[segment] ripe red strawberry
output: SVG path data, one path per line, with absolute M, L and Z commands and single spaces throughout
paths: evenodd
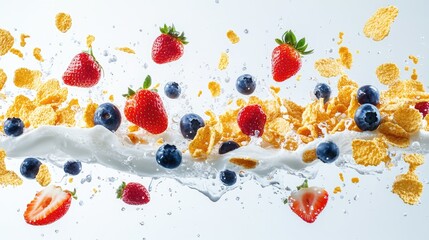
M 142 184 L 134 182 L 131 182 L 127 184 L 123 182 L 117 191 L 117 198 L 121 199 L 126 203 L 132 205 L 138 205 L 147 204 L 150 200 L 149 192 L 147 190 Z
M 92 52 L 92 49 L 90 49 L 89 53 L 85 52 L 81 52 L 74 57 L 66 70 L 63 75 L 63 80 L 66 85 L 81 87 L 87 87 L 85 88 L 91 87 L 95 85 L 99 82 L 101 75 L 101 71 L 102 69 L 100 65 L 96 60 Z
M 326 190 L 322 188 L 316 187 L 309 187 L 306 179 L 303 184 L 297 188 L 299 189 L 292 192 L 288 199 L 289 205 L 292 210 L 300 217 L 305 221 L 309 223 L 313 223 L 322 210 L 324 209 L 327 203 L 328 199 L 328 194 Z
M 263 134 L 266 121 L 266 115 L 260 106 L 256 104 L 252 105 L 249 105 L 241 109 L 239 113 L 238 114 L 237 120 L 239 127 L 244 134 L 251 136 L 256 136 L 260 137 Z
M 424 119 L 424 117 L 429 113 L 429 102 L 420 102 L 415 104 L 415 109 L 419 110 L 422 114 Z
M 312 54 L 313 50 L 306 51 L 308 45 L 305 41 L 305 38 L 300 39 L 298 43 L 295 36 L 291 30 L 284 32 L 282 39 L 274 39 L 279 45 L 273 50 L 272 55 L 272 71 L 273 79 L 278 82 L 284 81 L 296 74 L 300 70 L 301 66 L 301 55 Z
M 71 192 L 62 190 L 61 187 L 51 185 L 36 194 L 34 199 L 27 205 L 27 208 L 24 214 L 24 218 L 27 223 L 33 225 L 46 225 L 55 222 L 66 214 L 71 204 L 71 198 L 74 197 L 75 199 L 75 192 Z
M 167 129 L 168 125 L 168 117 L 159 94 L 156 91 L 148 90 L 150 86 L 151 82 L 151 77 L 147 76 L 144 83 L 143 88 L 138 90 L 135 92 L 129 88 L 129 93 L 124 95 L 128 98 L 125 104 L 124 113 L 126 118 L 131 122 L 140 127 L 153 134 L 159 134 L 163 132 Z
M 171 27 L 164 24 L 164 25 L 160 30 L 162 34 L 156 38 L 153 44 L 152 49 L 152 58 L 155 63 L 161 64 L 171 62 L 179 59 L 183 55 L 184 51 L 184 46 L 189 42 L 187 42 L 183 32 L 181 33 L 177 32 L 173 24 Z

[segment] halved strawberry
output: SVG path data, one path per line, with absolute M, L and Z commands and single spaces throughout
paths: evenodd
M 305 221 L 309 223 L 313 223 L 321 212 L 325 207 L 327 203 L 328 199 L 328 194 L 326 190 L 322 188 L 318 187 L 308 187 L 308 183 L 306 179 L 303 184 L 297 187 L 299 189 L 292 192 L 288 199 L 289 205 L 292 210 L 300 217 Z
M 52 223 L 56 221 L 65 215 L 69 208 L 71 204 L 71 200 L 74 196 L 75 192 L 65 191 L 60 187 L 51 185 L 36 194 L 34 199 L 27 205 L 27 208 L 24 214 L 24 218 L 27 223 L 33 225 L 46 225 Z

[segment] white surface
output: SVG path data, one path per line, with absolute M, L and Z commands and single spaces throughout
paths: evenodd
M 327 80 L 318 76 L 313 67 L 314 60 L 323 57 L 337 57 L 337 36 L 340 31 L 345 33 L 343 45 L 348 46 L 354 54 L 354 62 L 348 76 L 362 84 L 376 83 L 375 69 L 380 63 L 393 62 L 400 66 L 402 79 L 410 78 L 411 71 L 403 71 L 405 66 L 415 67 L 407 58 L 411 53 L 421 58 L 417 68 L 421 80 L 427 85 L 427 77 L 429 49 L 427 42 L 428 33 L 426 11 L 428 4 L 423 1 L 361 1 L 352 3 L 344 1 L 218 1 L 91 1 L 0 1 L 0 28 L 9 29 L 17 40 L 15 47 L 19 47 L 19 34 L 24 33 L 31 35 L 24 50 L 27 54 L 24 61 L 11 54 L 0 58 L 0 68 L 5 69 L 11 83 L 14 69 L 19 67 L 42 68 L 46 78 L 60 78 L 73 55 L 85 48 L 85 39 L 88 34 L 95 35 L 94 50 L 105 69 L 105 77 L 99 87 L 91 92 L 74 90 L 70 94 L 97 98 L 97 91 L 106 89 L 118 95 L 124 92 L 128 84 L 138 85 L 148 73 L 161 84 L 174 79 L 188 86 L 185 91 L 195 112 L 199 113 L 213 105 L 218 113 L 222 111 L 222 100 L 216 101 L 208 97 L 207 81 L 215 79 L 221 82 L 225 92 L 235 94 L 234 85 L 236 77 L 244 72 L 256 75 L 261 85 L 273 85 L 282 87 L 282 95 L 303 103 L 309 102 L 310 93 L 316 82 L 328 82 L 335 86 L 336 78 Z M 78 186 L 80 201 L 75 201 L 66 216 L 52 225 L 41 227 L 27 226 L 22 217 L 26 205 L 39 188 L 36 182 L 26 181 L 22 187 L 0 189 L 2 199 L 0 226 L 2 239 L 218 239 L 300 239 L 328 238 L 333 239 L 424 239 L 427 233 L 429 195 L 425 190 L 420 205 L 406 206 L 390 189 L 395 176 L 408 168 L 403 164 L 379 175 L 361 176 L 352 169 L 341 169 L 333 165 L 322 165 L 318 176 L 311 184 L 327 187 L 331 196 L 328 205 L 314 224 L 306 224 L 281 202 L 287 193 L 270 187 L 262 188 L 255 182 L 249 182 L 222 197 L 219 201 L 214 203 L 198 192 L 182 186 L 172 180 L 158 180 L 151 184 L 151 203 L 137 210 L 114 199 L 114 189 L 123 181 L 139 180 L 149 185 L 150 179 L 141 180 L 136 176 L 116 172 L 97 165 L 85 165 L 85 171 L 66 187 Z M 275 44 L 274 39 L 290 28 L 299 37 L 305 36 L 315 54 L 306 57 L 301 72 L 301 80 L 292 79 L 282 83 L 275 83 L 270 76 L 270 56 Z M 174 23 L 178 29 L 185 32 L 190 43 L 185 49 L 185 56 L 177 62 L 160 66 L 153 63 L 150 57 L 151 44 L 158 33 L 158 26 L 164 23 Z M 363 37 L 362 29 L 367 19 L 380 7 L 395 4 L 400 11 L 388 37 L 379 43 Z M 57 31 L 54 24 L 55 14 L 62 11 L 69 13 L 74 20 L 70 32 L 63 34 Z M 229 49 L 230 65 L 226 71 L 216 70 L 221 51 Z M 166 100 L 167 108 L 179 114 L 188 103 Z M 241 38 L 240 44 L 232 45 L 224 35 L 228 29 L 233 29 Z M 32 57 L 32 47 L 41 47 L 45 62 L 40 65 Z M 425 164 L 417 172 L 427 188 L 429 166 Z M 127 45 L 137 52 L 135 57 L 114 49 Z M 198 89 L 203 89 L 203 106 L 196 106 Z M 62 183 L 62 169 L 55 169 L 54 181 Z M 289 175 L 290 187 L 298 185 L 301 179 Z M 18 170 L 19 161 L 7 161 L 9 168 Z M 350 178 L 358 175 L 362 181 L 358 185 L 351 184 Z M 93 181 L 81 184 L 81 179 L 90 173 Z M 331 191 L 339 184 L 344 192 L 334 195 Z M 338 172 L 343 172 L 346 179 L 343 187 L 338 177 Z M 114 54 L 117 62 L 108 63 Z M 108 50 L 108 56 L 103 56 L 103 50 Z M 264 95 L 265 91 L 258 89 L 258 94 Z M 92 188 L 100 190 L 93 195 Z M 115 182 L 110 182 L 109 177 L 114 177 Z

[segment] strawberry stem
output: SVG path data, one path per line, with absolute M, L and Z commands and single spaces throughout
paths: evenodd
M 126 184 L 127 183 L 123 182 L 122 183 L 119 187 L 116 192 L 117 193 L 117 197 L 118 199 L 122 199 L 124 188 L 125 190 Z
M 310 50 L 306 51 L 308 44 L 306 44 L 306 42 L 305 38 L 301 38 L 298 42 L 294 33 L 290 30 L 288 30 L 283 34 L 281 39 L 277 38 L 276 40 L 275 38 L 275 42 L 280 45 L 285 44 L 287 44 L 291 46 L 297 50 L 301 55 L 307 55 L 313 53 L 313 50 Z
M 189 43 L 190 42 L 186 41 L 186 37 L 184 36 L 184 32 L 181 33 L 176 30 L 173 23 L 172 26 L 167 26 L 165 23 L 164 26 L 160 28 L 161 33 L 170 35 L 171 36 L 177 39 L 183 44 L 185 45 Z
M 73 199 L 77 200 L 78 198 L 76 192 L 76 188 L 74 188 L 73 192 L 72 192 L 68 190 L 64 191 L 68 193 L 72 196 Z
M 297 190 L 304 189 L 304 188 L 308 188 L 308 181 L 306 178 L 303 183 L 301 185 L 297 186 Z

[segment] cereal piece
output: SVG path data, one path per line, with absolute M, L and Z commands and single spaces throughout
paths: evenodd
M 417 70 L 415 69 L 413 69 L 413 74 L 412 72 L 411 79 L 413 80 L 417 80 L 418 79 Z
M 225 70 L 227 67 L 229 63 L 229 57 L 227 53 L 223 52 L 222 51 L 218 66 L 219 71 L 220 70 Z
M 304 151 L 302 159 L 303 159 L 303 162 L 308 163 L 310 163 L 317 159 L 316 150 L 317 149 L 311 149 Z
M 405 66 L 404 69 L 405 71 L 409 71 L 409 67 L 407 66 Z
M 358 101 L 357 95 L 357 91 L 353 91 L 355 92 L 352 92 L 349 106 L 347 112 L 347 116 L 350 118 L 354 119 L 354 116 L 356 111 L 359 107 L 360 105 Z
M 341 64 L 348 69 L 350 69 L 353 61 L 352 55 L 347 47 L 341 47 L 340 49 L 339 47 L 339 52 Z
M 415 153 L 411 154 L 403 154 L 404 161 L 410 165 L 409 170 L 409 172 L 413 172 L 416 168 L 424 163 L 424 155 Z
M 391 6 L 383 8 L 379 8 L 374 14 L 366 23 L 364 27 L 363 31 L 366 37 L 371 38 L 375 41 L 380 41 L 387 37 L 390 31 L 391 26 L 398 14 L 399 10 L 394 6 Z
M 135 134 L 134 133 L 130 133 L 126 135 L 128 136 L 128 137 L 133 144 L 147 144 L 148 142 L 148 141 L 144 139 L 139 137 Z
M 84 111 L 83 116 L 84 123 L 85 123 L 87 128 L 90 128 L 95 126 L 94 123 L 94 116 L 95 112 L 98 107 L 98 104 L 96 103 L 90 102 L 87 106 Z
M 95 36 L 91 35 L 88 35 L 86 39 L 86 43 L 88 48 L 92 48 L 92 44 L 95 40 Z
M 199 90 L 197 94 L 197 95 L 199 98 L 202 94 L 202 90 Z
M 412 205 L 417 204 L 422 194 L 423 188 L 423 184 L 419 180 L 417 175 L 413 172 L 409 172 L 405 174 L 398 175 L 395 180 L 392 187 L 392 192 L 398 195 L 404 202 L 405 203 Z
M 382 122 L 378 128 L 378 131 L 386 138 L 385 140 L 391 144 L 398 147 L 404 148 L 409 146 L 410 142 L 410 137 L 409 133 L 405 131 L 402 127 L 397 124 L 390 122 Z
M 413 61 L 414 64 L 418 64 L 419 60 L 416 56 L 412 55 L 409 55 L 409 59 Z
M 14 41 L 14 39 L 12 35 L 11 35 L 9 31 L 2 29 L 0 29 L 0 56 L 2 56 L 9 52 L 9 50 L 13 47 Z
M 288 132 L 292 131 L 290 122 L 281 117 L 279 117 L 269 122 L 265 125 L 264 135 L 263 133 L 262 137 L 265 142 L 266 142 L 270 143 L 273 147 L 280 148 L 282 144 L 283 144 L 285 140 L 285 136 L 286 136 Z
M 344 33 L 345 32 L 339 32 L 338 39 L 339 37 L 339 41 L 336 43 L 339 45 L 341 45 L 343 41 Z
M 357 177 L 353 177 L 352 179 L 351 177 L 351 182 L 355 184 L 359 183 L 360 179 Z
M 4 70 L 0 68 L 0 90 L 2 90 L 4 86 L 5 82 L 6 84 L 7 77 L 6 73 L 3 71 Z
M 352 142 L 352 154 L 354 159 L 357 164 L 367 166 L 377 166 L 382 162 L 386 162 L 386 163 L 390 160 L 388 156 L 387 147 L 380 142 L 381 141 L 376 139 L 370 140 L 354 139 Z
M 276 94 L 278 94 L 280 91 L 280 87 L 270 86 L 270 89 Z
M 56 121 L 57 121 L 57 117 L 56 113 L 52 107 L 53 106 L 47 105 L 43 105 L 36 107 L 32 113 L 29 117 L 29 121 L 32 126 L 36 128 L 43 125 L 55 125 Z
M 58 13 L 55 18 L 55 23 L 57 28 L 60 32 L 65 33 L 71 28 L 72 24 L 72 20 L 70 15 L 65 13 Z
M 385 63 L 376 68 L 376 73 L 377 77 L 382 84 L 387 85 L 391 85 L 399 80 L 399 76 L 400 72 L 398 67 L 393 63 Z
M 40 62 L 44 62 L 44 60 L 41 54 L 41 49 L 39 48 L 34 48 L 33 52 L 33 56 L 36 57 L 34 58 Z
M 333 193 L 336 194 L 342 191 L 341 187 L 337 186 L 336 188 L 335 186 Z
M 23 95 L 18 95 L 17 97 L 16 95 L 14 102 L 8 109 L 5 115 L 6 118 L 13 117 L 19 117 L 24 123 L 27 128 L 30 124 L 28 119 L 31 113 L 36 107 L 31 100 L 27 97 Z
M 21 34 L 20 37 L 20 45 L 21 47 L 25 47 L 26 43 L 25 39 L 30 37 L 30 36 L 25 34 Z
M 131 132 L 135 132 L 139 130 L 139 126 L 135 125 L 131 125 L 128 127 L 128 131 Z
M 20 50 L 13 48 L 11 48 L 10 51 L 11 53 L 19 57 L 19 58 L 23 58 L 23 54 Z
M 324 59 L 320 59 L 316 61 L 314 66 L 321 76 L 328 78 L 337 76 L 341 74 L 342 72 L 341 66 L 339 62 L 335 59 L 331 58 L 326 58 Z
M 20 68 L 15 71 L 15 73 L 13 81 L 16 86 L 21 88 L 25 88 L 34 90 L 38 88 L 41 83 L 40 78 L 41 80 L 42 74 L 40 71 L 36 70 L 32 70 L 25 68 Z
M 23 181 L 15 172 L 11 171 L 7 171 L 7 172 L 1 175 L 0 176 L 0 186 L 6 186 L 10 185 L 13 186 L 17 186 L 22 185 Z
M 424 119 L 426 122 L 426 124 L 425 131 L 429 131 L 429 114 L 427 114 Z
M 234 164 L 242 167 L 246 169 L 252 169 L 256 168 L 256 167 L 259 163 L 259 161 L 254 159 L 249 158 L 245 158 L 236 157 L 232 158 L 229 161 Z
M 135 51 L 132 49 L 128 47 L 119 47 L 121 48 L 117 48 L 115 49 L 123 52 L 131 54 L 135 54 Z
M 113 102 L 114 100 L 114 95 L 110 95 L 108 99 L 109 99 L 110 102 Z
M 68 180 L 69 183 L 73 183 L 74 178 L 72 177 L 71 176 Z
M 212 151 L 214 146 L 218 143 L 221 137 L 220 131 L 219 133 L 214 126 L 206 125 L 205 126 L 199 129 L 198 130 L 196 135 L 193 140 L 189 143 L 189 150 L 191 154 L 192 157 L 199 160 L 205 160 L 211 152 Z
M 231 42 L 233 44 L 235 44 L 239 42 L 240 40 L 240 39 L 236 33 L 232 30 L 229 30 L 226 34 L 228 38 Z
M 344 182 L 344 177 L 343 173 L 339 173 L 339 177 L 342 182 Z
M 422 116 L 418 109 L 412 108 L 400 108 L 394 112 L 393 116 L 393 120 L 406 131 L 409 133 L 413 133 L 417 132 L 420 128 L 422 121 Z
M 352 80 L 346 75 L 342 75 L 338 81 L 337 86 L 338 90 L 341 91 L 344 89 L 342 88 L 348 88 L 353 87 L 357 89 L 358 88 L 358 84 Z
M 39 171 L 37 175 L 36 176 L 36 180 L 40 185 L 44 187 L 50 184 L 51 180 L 51 175 L 48 168 L 46 164 L 42 164 L 39 168 Z
M 66 87 L 62 88 L 60 86 L 59 80 L 51 79 L 42 84 L 38 89 L 36 96 L 35 102 L 39 105 L 48 104 L 55 105 L 59 105 L 65 101 L 66 101 L 68 93 L 68 89 Z
M 2 149 L 0 149 L 0 175 L 1 175 L 7 172 L 6 166 L 5 163 L 6 154 L 4 150 Z
M 162 138 L 160 138 L 155 142 L 160 145 L 164 143 L 164 139 Z
M 208 84 L 208 89 L 210 90 L 212 97 L 216 97 L 220 96 L 221 92 L 221 86 L 218 82 L 212 81 L 211 80 Z
M 56 125 L 63 125 L 70 126 L 74 126 L 76 123 L 75 117 L 76 113 L 80 107 L 77 99 L 72 99 L 68 104 L 68 106 L 64 108 L 60 109 L 56 111 L 57 115 L 57 118 Z

